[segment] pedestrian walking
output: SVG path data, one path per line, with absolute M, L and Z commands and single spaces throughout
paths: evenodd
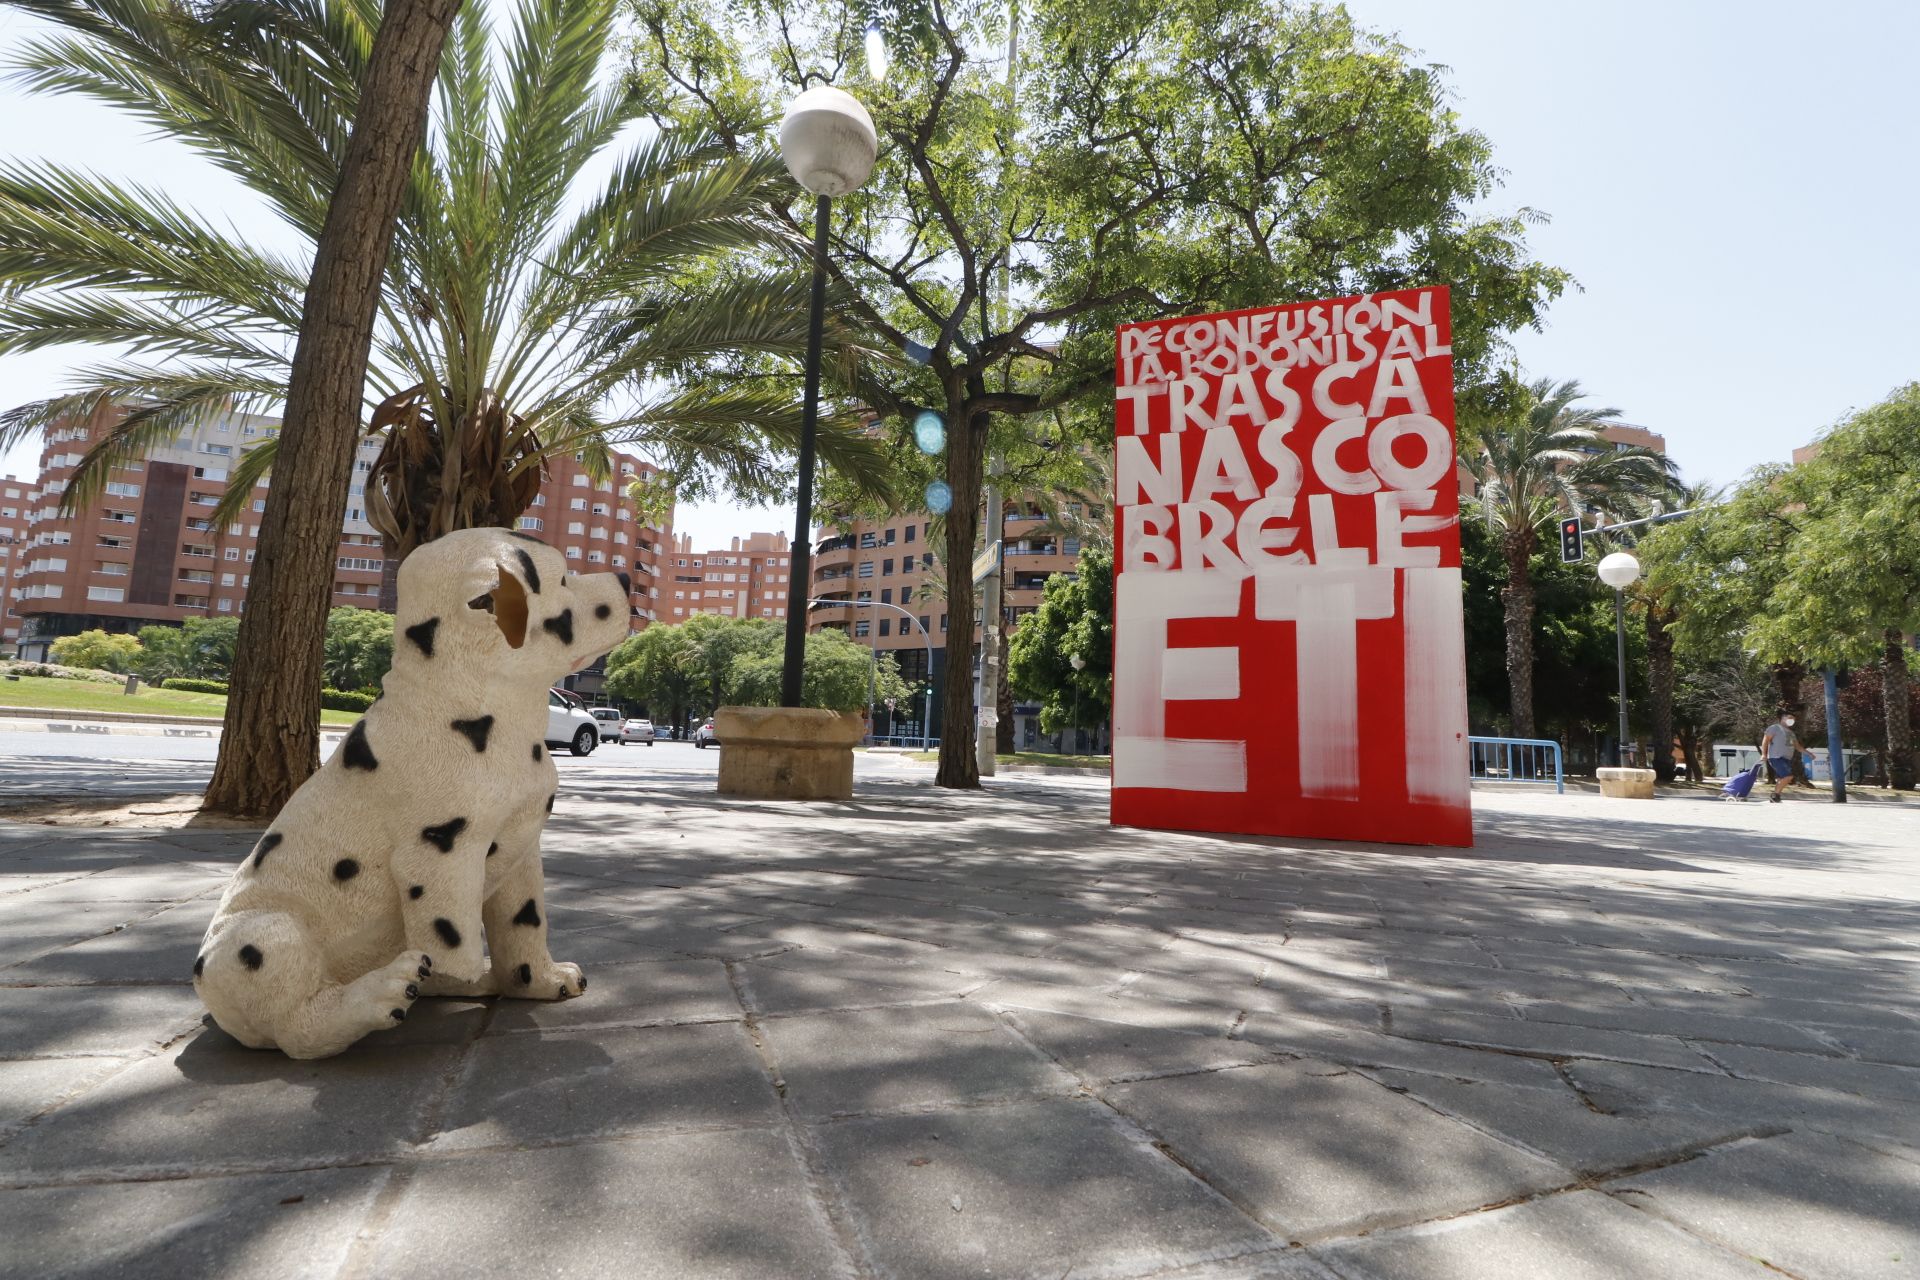
M 1796 718 L 1784 708 L 1778 712 L 1777 721 L 1767 727 L 1759 744 L 1761 755 L 1766 759 L 1774 774 L 1774 790 L 1769 802 L 1780 803 L 1783 792 L 1792 780 L 1792 760 L 1796 752 L 1801 751 L 1801 744 L 1792 731 Z

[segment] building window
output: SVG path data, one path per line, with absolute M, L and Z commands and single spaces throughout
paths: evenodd
M 598 550 L 588 550 L 587 559 L 590 563 L 605 563 L 605 553 Z
M 587 507 L 587 501 L 583 498 L 575 498 L 570 501 L 570 509 L 576 511 L 585 511 Z
M 576 546 L 568 546 L 565 551 L 565 556 L 569 559 L 578 560 L 582 558 L 582 552 L 580 547 Z
M 383 561 L 379 559 L 372 559 L 361 557 L 338 557 L 336 563 L 338 569 L 345 570 L 370 571 L 376 572 L 383 569 Z M 247 559 L 252 560 L 251 552 Z
M 124 562 L 99 561 L 95 572 L 105 576 L 127 576 L 130 571 L 130 566 Z
M 112 602 L 124 602 L 125 594 L 124 588 L 111 587 L 89 586 L 87 596 L 89 600 Z
M 540 518 L 528 517 L 521 517 L 518 522 L 518 528 L 523 531 L 539 531 L 543 529 L 543 522 Z
M 877 536 L 872 532 L 865 532 L 860 535 L 859 542 L 859 546 L 863 549 L 869 549 L 877 546 Z
M 887 558 L 882 560 L 881 565 L 881 572 L 882 576 L 891 576 L 894 571 L 894 562 L 892 558 Z
M 546 506 L 546 498 L 544 494 L 536 494 L 531 505 L 535 507 Z
M 939 629 L 943 634 L 948 632 L 949 628 L 948 624 L 949 622 L 948 615 L 943 614 L 940 618 L 940 625 Z
M 880 599 L 882 604 L 892 604 L 892 588 L 883 588 L 881 592 Z
M 874 564 L 870 561 L 866 562 L 862 562 L 858 567 L 857 574 L 858 578 L 872 578 L 874 575 Z
M 866 638 L 870 633 L 870 629 L 869 622 L 865 620 L 855 621 L 853 634 L 857 637 Z
M 232 612 L 233 606 L 233 601 L 229 598 L 221 598 L 218 602 L 218 610 L 222 612 Z
M 916 539 L 916 526 L 912 524 L 905 525 L 904 536 L 904 541 L 909 544 L 914 543 Z
M 238 561 L 240 558 L 240 549 L 233 547 L 224 548 L 223 559 L 230 561 Z
M 933 567 L 934 555 L 930 552 L 922 554 L 922 559 L 921 566 L 923 570 L 929 570 Z
M 889 636 L 891 619 L 882 617 L 879 621 L 879 636 L 884 638 Z
M 903 605 L 911 603 L 913 596 L 913 589 L 910 585 L 901 587 L 900 602 Z
M 116 481 L 109 481 L 104 488 L 107 495 L 125 497 L 136 497 L 140 495 L 141 489 L 139 485 Z
M 231 456 L 233 450 L 231 446 L 211 443 L 202 443 L 200 447 L 201 452 L 223 456 Z
M 574 536 L 584 535 L 585 527 L 583 522 L 574 521 L 569 523 L 567 527 L 567 534 Z
M 585 474 L 575 474 L 571 480 L 572 487 L 589 487 L 589 481 Z

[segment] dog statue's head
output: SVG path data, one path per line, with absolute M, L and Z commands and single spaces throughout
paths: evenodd
M 467 668 L 480 678 L 519 678 L 547 686 L 605 653 L 629 635 L 629 578 L 620 572 L 574 574 L 560 551 L 528 536 L 495 527 L 459 530 L 416 548 L 398 570 L 395 665 L 425 662 Z

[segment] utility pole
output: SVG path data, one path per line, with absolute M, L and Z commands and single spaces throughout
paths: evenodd
M 1002 591 L 1005 553 L 994 554 L 994 562 L 982 587 L 982 623 L 980 692 L 976 716 L 976 767 L 980 776 L 995 775 L 1000 672 L 999 637 L 1003 621 Z M 1007 87 L 1006 144 L 1010 154 L 1017 125 L 1014 117 L 1019 23 L 1018 0 L 1009 4 L 1006 81 Z M 993 552 L 1004 531 L 1003 497 L 997 479 L 1003 464 L 997 453 L 990 458 L 986 492 L 986 547 Z M 1001 267 L 1000 302 L 1003 319 L 1010 305 L 1012 248 L 1010 243 Z M 1011 389 L 1010 359 L 1006 378 Z
M 1838 697 L 1838 679 L 1836 669 L 1830 666 L 1824 670 L 1824 695 L 1828 742 L 1827 750 L 1831 792 L 1834 803 L 1847 803 L 1844 755 Z

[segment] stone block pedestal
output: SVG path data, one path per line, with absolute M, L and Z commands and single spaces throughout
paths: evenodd
M 1655 797 L 1654 785 L 1656 776 L 1652 769 L 1625 767 L 1603 767 L 1596 770 L 1602 795 L 1606 797 L 1642 799 L 1651 799 Z
M 853 768 L 852 749 L 866 733 L 861 715 L 806 708 L 724 707 L 715 713 L 715 733 L 721 748 L 718 793 L 755 798 L 848 800 L 852 794 Z

